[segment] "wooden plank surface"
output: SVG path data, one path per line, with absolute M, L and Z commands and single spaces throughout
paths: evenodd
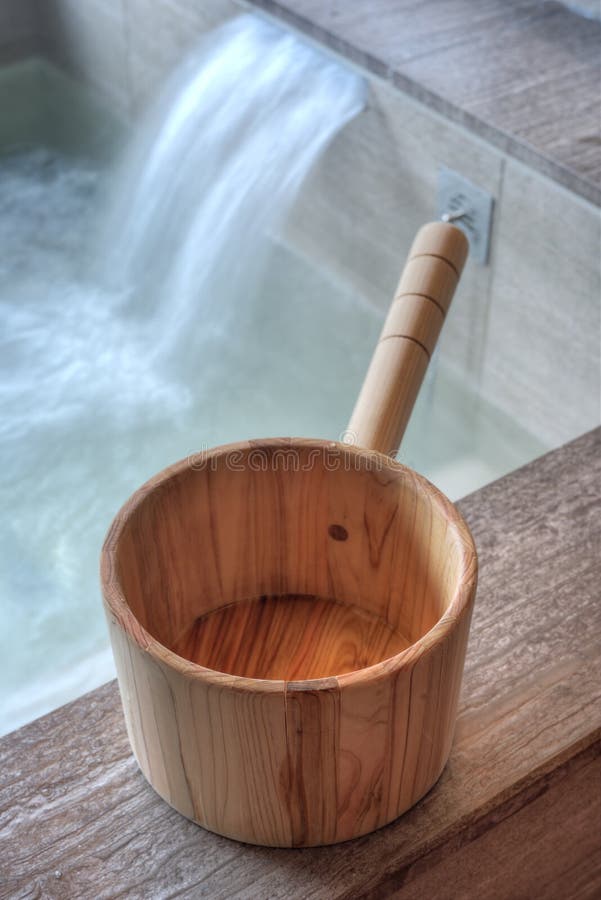
M 457 0 L 451 4 L 445 0 L 373 0 L 369 3 L 344 3 L 332 0 L 250 0 L 256 6 L 285 21 L 399 87 L 451 119 L 466 126 L 511 155 L 596 204 L 601 204 L 601 120 L 599 114 L 601 71 L 601 20 L 583 15 L 561 3 L 532 0 Z
M 496 833 L 502 834 L 501 823 L 527 819 L 527 807 L 544 794 L 558 798 L 569 773 L 582 804 L 595 793 L 581 784 L 598 754 L 601 737 L 601 503 L 601 432 L 600 428 L 466 498 L 460 506 L 472 528 L 480 554 L 481 577 L 469 648 L 456 738 L 449 763 L 439 783 L 410 813 L 375 834 L 335 847 L 300 850 L 275 850 L 239 844 L 203 831 L 167 807 L 144 781 L 130 755 L 115 683 L 111 683 L 0 740 L 0 896 L 14 898 L 204 897 L 215 898 L 342 898 L 410 896 L 413 882 L 462 854 L 476 853 L 478 841 L 490 842 L 489 853 L 497 853 Z M 600 868 L 591 865 L 577 896 L 587 897 L 601 890 Z M 576 830 L 591 810 L 583 807 L 580 820 L 573 809 L 569 820 Z M 586 833 L 587 858 L 601 846 Z M 566 872 L 551 872 L 559 885 Z
M 598 900 L 601 881 L 601 855 L 599 851 L 601 822 L 601 747 L 598 743 L 554 773 L 548 783 L 543 779 L 529 797 L 515 812 L 510 807 L 496 825 L 458 848 L 455 853 L 431 854 L 420 860 L 403 875 L 403 884 L 389 896 L 410 900 L 451 897 L 455 900 L 514 900 L 518 898 L 544 900 Z M 381 886 L 379 893 L 388 892 L 387 886 Z

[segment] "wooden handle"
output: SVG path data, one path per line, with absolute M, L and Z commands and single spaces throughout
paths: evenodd
M 462 231 L 450 224 L 437 222 L 428 224 L 420 229 L 413 243 L 395 295 L 348 426 L 349 435 L 357 445 L 395 456 L 398 449 L 467 256 L 469 243 Z

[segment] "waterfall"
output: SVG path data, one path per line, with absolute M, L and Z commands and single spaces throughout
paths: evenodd
M 157 103 L 141 123 L 118 178 L 104 257 L 112 279 L 125 292 L 153 334 L 153 359 L 176 354 L 180 360 L 208 339 L 225 335 L 245 311 L 265 255 L 266 239 L 286 214 L 306 173 L 331 138 L 363 105 L 363 84 L 361 78 L 294 35 L 250 14 L 237 17 L 212 32 L 176 70 Z

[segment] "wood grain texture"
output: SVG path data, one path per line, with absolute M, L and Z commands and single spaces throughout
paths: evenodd
M 329 677 L 367 667 L 395 655 L 408 647 L 411 642 L 378 616 L 369 613 L 359 607 L 326 598 L 302 595 L 266 596 L 231 604 L 199 617 L 173 648 L 180 656 L 211 669 L 245 677 L 291 681 Z
M 378 897 L 385 895 L 402 900 L 451 897 L 455 900 L 514 900 L 518 898 L 544 900 L 598 900 L 601 883 L 601 741 L 561 766 L 551 780 L 543 779 L 516 808 L 509 804 L 497 815 L 498 824 L 459 847 L 455 854 L 429 854 L 410 868 L 404 875 L 405 885 L 398 887 L 390 886 L 392 892 L 381 886 L 371 896 Z M 395 877 L 394 882 L 398 886 L 401 880 Z
M 452 885 L 454 859 L 483 840 L 487 855 L 465 861 L 480 896 L 492 896 L 486 873 L 497 858 L 503 863 L 508 842 L 515 841 L 516 874 L 540 873 L 541 897 L 565 900 L 567 883 L 576 898 L 592 898 L 600 893 L 598 830 L 588 824 L 596 814 L 596 794 L 586 786 L 601 734 L 601 606 L 599 602 L 601 522 L 601 430 L 595 431 L 475 493 L 460 503 L 480 548 L 480 586 L 467 657 L 456 738 L 448 765 L 436 788 L 399 821 L 357 841 L 328 848 L 277 850 L 241 845 L 198 828 L 165 805 L 148 786 L 131 756 L 115 681 L 0 740 L 0 896 L 8 898 L 165 898 L 179 896 L 217 900 L 340 900 L 410 894 L 412 881 L 430 870 Z M 547 844 L 546 834 L 566 822 L 562 840 Z M 377 709 L 365 703 L 361 708 L 377 728 Z M 563 893 L 552 892 L 555 878 Z M 516 821 L 521 828 L 507 834 Z
M 598 112 L 601 60 L 598 50 L 601 33 L 601 22 L 584 17 L 561 3 L 540 3 L 535 0 L 489 0 L 476 6 L 468 0 L 451 4 L 438 0 L 426 4 L 415 0 L 376 0 L 370 3 L 343 4 L 336 0 L 250 0 L 255 5 L 284 20 L 381 77 L 452 120 L 469 128 L 492 144 L 599 206 L 601 202 L 601 125 Z
M 468 251 L 468 240 L 457 227 L 437 221 L 422 227 L 413 242 L 391 306 L 348 426 L 348 434 L 354 443 L 394 456 L 397 452 L 464 265 Z
M 439 777 L 450 751 L 476 582 L 476 555 L 470 534 L 455 508 L 424 479 L 385 456 L 348 445 L 298 439 L 271 439 L 215 448 L 193 465 L 186 459 L 156 476 L 127 502 L 111 527 L 103 553 L 103 588 L 129 736 L 140 767 L 157 792 L 179 811 L 213 831 L 255 844 L 301 846 L 341 842 L 386 824 L 418 800 Z

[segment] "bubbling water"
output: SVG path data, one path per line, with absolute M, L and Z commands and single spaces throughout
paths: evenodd
M 0 571 L 0 732 L 11 728 L 104 681 L 113 674 L 97 583 L 97 560 L 103 534 L 121 502 L 150 474 L 206 443 L 254 434 L 287 429 L 277 386 L 260 422 L 243 393 L 256 375 L 258 393 L 267 385 L 247 349 L 246 325 L 253 320 L 271 233 L 283 220 L 306 173 L 331 138 L 363 106 L 362 80 L 292 35 L 246 14 L 213 31 L 178 69 L 139 127 L 112 184 L 94 167 L 45 149 L 11 154 L 0 161 L 0 308 L 1 428 L 0 497 L 3 513 Z M 96 221 L 106 193 L 112 198 L 100 240 Z M 237 409 L 222 421 L 218 410 L 231 406 Z

